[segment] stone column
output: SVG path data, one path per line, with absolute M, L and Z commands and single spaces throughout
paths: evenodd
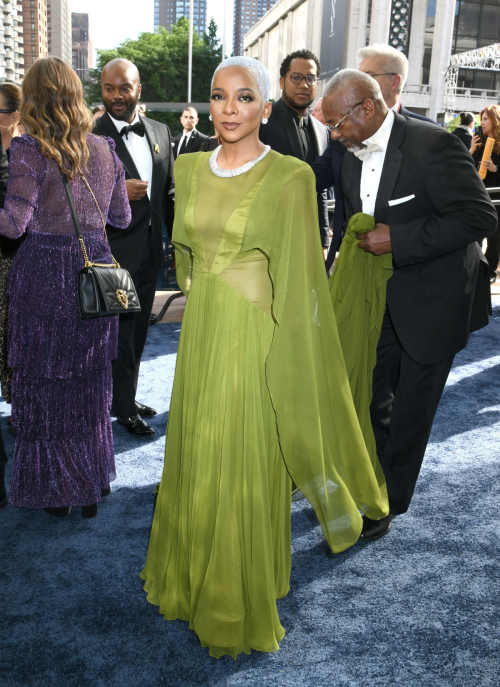
M 373 0 L 372 3 L 369 44 L 382 43 L 387 44 L 389 39 L 390 26 L 391 0 Z
M 308 46 L 310 50 L 320 58 L 321 46 L 322 26 L 323 4 L 322 0 L 308 0 L 308 23 L 310 30 L 310 37 L 308 32 Z
M 413 0 L 413 6 L 411 20 L 409 43 L 409 51 L 408 55 L 409 67 L 407 82 L 408 85 L 418 85 L 422 83 L 422 69 L 423 63 L 427 8 L 428 0 Z
M 443 108 L 445 85 L 445 72 L 450 62 L 454 23 L 456 0 L 441 0 L 436 5 L 435 25 L 432 49 L 429 81 L 431 86 L 430 103 L 429 117 L 435 120 L 438 112 L 442 112 Z
M 356 51 L 366 45 L 368 9 L 368 0 L 349 0 L 346 9 L 346 24 L 344 50 L 343 64 L 343 68 L 357 68 Z

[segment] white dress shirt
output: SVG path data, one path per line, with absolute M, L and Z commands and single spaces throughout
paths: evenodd
M 122 138 L 135 164 L 141 180 L 148 181 L 147 195 L 150 197 L 150 193 L 153 168 L 153 162 L 148 140 L 146 134 L 142 137 L 132 132 L 128 132 L 128 137 L 124 135 Z M 129 125 L 127 122 L 114 119 L 110 114 L 110 118 L 119 132 L 125 127 Z M 140 121 L 137 112 L 130 125 Z
M 374 216 L 375 204 L 378 191 L 388 143 L 394 122 L 394 111 L 390 109 L 382 125 L 376 133 L 368 139 L 362 142 L 369 148 L 371 144 L 376 144 L 379 150 L 370 154 L 367 159 L 363 160 L 360 187 L 360 193 L 362 204 L 362 211 L 367 214 Z

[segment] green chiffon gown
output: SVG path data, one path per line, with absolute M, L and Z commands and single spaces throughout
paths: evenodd
M 307 164 L 271 151 L 254 168 L 238 177 L 218 178 L 209 169 L 210 152 L 183 155 L 175 162 L 176 212 L 173 239 L 176 250 L 178 284 L 188 296 L 182 327 L 168 423 L 164 469 L 158 494 L 145 567 L 141 573 L 149 602 L 156 604 L 166 620 L 184 619 L 214 657 L 259 651 L 274 652 L 284 635 L 275 601 L 288 593 L 291 564 L 291 482 L 292 478 L 312 505 L 332 551 L 339 552 L 355 543 L 363 526 L 359 509 L 375 520 L 388 514 L 386 487 L 379 463 L 368 455 L 355 412 L 337 332 L 320 246 L 314 176 Z

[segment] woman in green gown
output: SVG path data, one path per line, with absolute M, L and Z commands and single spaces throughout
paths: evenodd
M 317 207 L 314 176 L 307 164 L 271 151 L 258 140 L 259 125 L 270 115 L 268 72 L 258 61 L 248 58 L 228 58 L 216 70 L 212 84 L 211 117 L 222 137 L 222 146 L 211 153 L 182 154 L 175 164 L 176 206 L 173 240 L 176 250 L 178 284 L 188 296 L 182 328 L 168 424 L 164 469 L 158 495 L 145 567 L 141 573 L 150 602 L 157 605 L 166 620 L 185 619 L 212 656 L 277 650 L 284 635 L 275 601 L 288 593 L 291 564 L 291 488 L 292 478 L 314 508 L 331 549 L 336 553 L 354 545 L 362 529 L 360 510 L 374 520 L 388 514 L 386 488 L 379 464 L 370 462 L 353 404 L 330 299 L 317 226 Z

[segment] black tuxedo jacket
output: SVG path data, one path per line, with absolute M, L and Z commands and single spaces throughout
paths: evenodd
M 335 207 L 333 217 L 333 235 L 328 256 L 326 263 L 326 268 L 328 271 L 333 263 L 335 255 L 339 248 L 344 232 L 345 215 L 344 206 L 344 199 L 342 187 L 341 174 L 342 159 L 347 149 L 340 142 L 330 139 L 329 144 L 322 155 L 316 159 L 312 169 L 316 177 L 316 189 L 318 193 L 332 187 L 334 188 L 335 201 Z
M 417 114 L 405 108 L 401 102 L 398 114 L 411 118 L 421 120 L 419 121 L 424 121 L 428 122 L 437 126 L 436 122 L 431 119 L 426 117 L 422 115 Z
M 330 140 L 327 148 L 321 156 L 317 158 L 312 168 L 316 177 L 316 188 L 318 192 L 333 186 L 336 201 L 333 219 L 333 235 L 326 264 L 327 271 L 329 270 L 341 243 L 345 230 L 345 220 L 344 201 L 340 171 L 346 148 L 338 141 Z M 432 120 L 407 110 L 401 103 L 399 113 L 404 116 L 435 124 Z
M 281 99 L 272 104 L 272 111 L 267 124 L 260 125 L 259 136 L 261 141 L 275 151 L 283 155 L 288 155 L 304 161 L 302 148 L 295 125 L 286 114 L 287 105 Z M 318 194 L 318 205 L 319 225 L 322 244 L 326 248 L 329 244 L 329 225 L 327 205 L 327 194 L 325 190 Z M 328 144 L 329 137 L 325 126 L 313 117 L 310 116 L 315 137 L 316 149 L 316 155 L 322 155 Z
M 202 141 L 209 137 L 195 129 L 191 135 L 188 143 L 181 153 L 181 154 L 198 152 L 200 148 Z M 182 137 L 182 133 L 172 139 L 172 142 L 174 159 L 177 159 L 178 153 L 178 148 Z
M 118 230 L 108 225 L 107 232 L 113 255 L 119 263 L 129 271 L 133 278 L 139 269 L 144 255 L 150 224 L 154 245 L 155 267 L 160 268 L 163 256 L 162 241 L 162 220 L 166 221 L 167 227 L 171 232 L 173 217 L 173 198 L 170 192 L 173 187 L 173 158 L 170 131 L 166 125 L 142 116 L 153 162 L 153 169 L 150 187 L 150 199 L 146 196 L 138 201 L 131 201 L 132 219 L 129 228 L 125 231 Z M 131 156 L 122 138 L 107 113 L 97 119 L 94 130 L 94 134 L 107 136 L 114 140 L 116 147 L 115 151 L 124 166 L 126 179 L 140 179 L 139 173 Z
M 375 222 L 390 225 L 394 272 L 387 284 L 387 305 L 397 334 L 407 354 L 419 364 L 432 364 L 450 357 L 466 346 L 470 332 L 488 324 L 489 282 L 487 264 L 477 242 L 495 232 L 497 221 L 496 212 L 474 167 L 472 157 L 457 138 L 438 126 L 396 114 L 386 154 L 375 206 Z M 362 162 L 349 152 L 343 158 L 342 173 L 347 219 L 362 209 L 360 190 Z

